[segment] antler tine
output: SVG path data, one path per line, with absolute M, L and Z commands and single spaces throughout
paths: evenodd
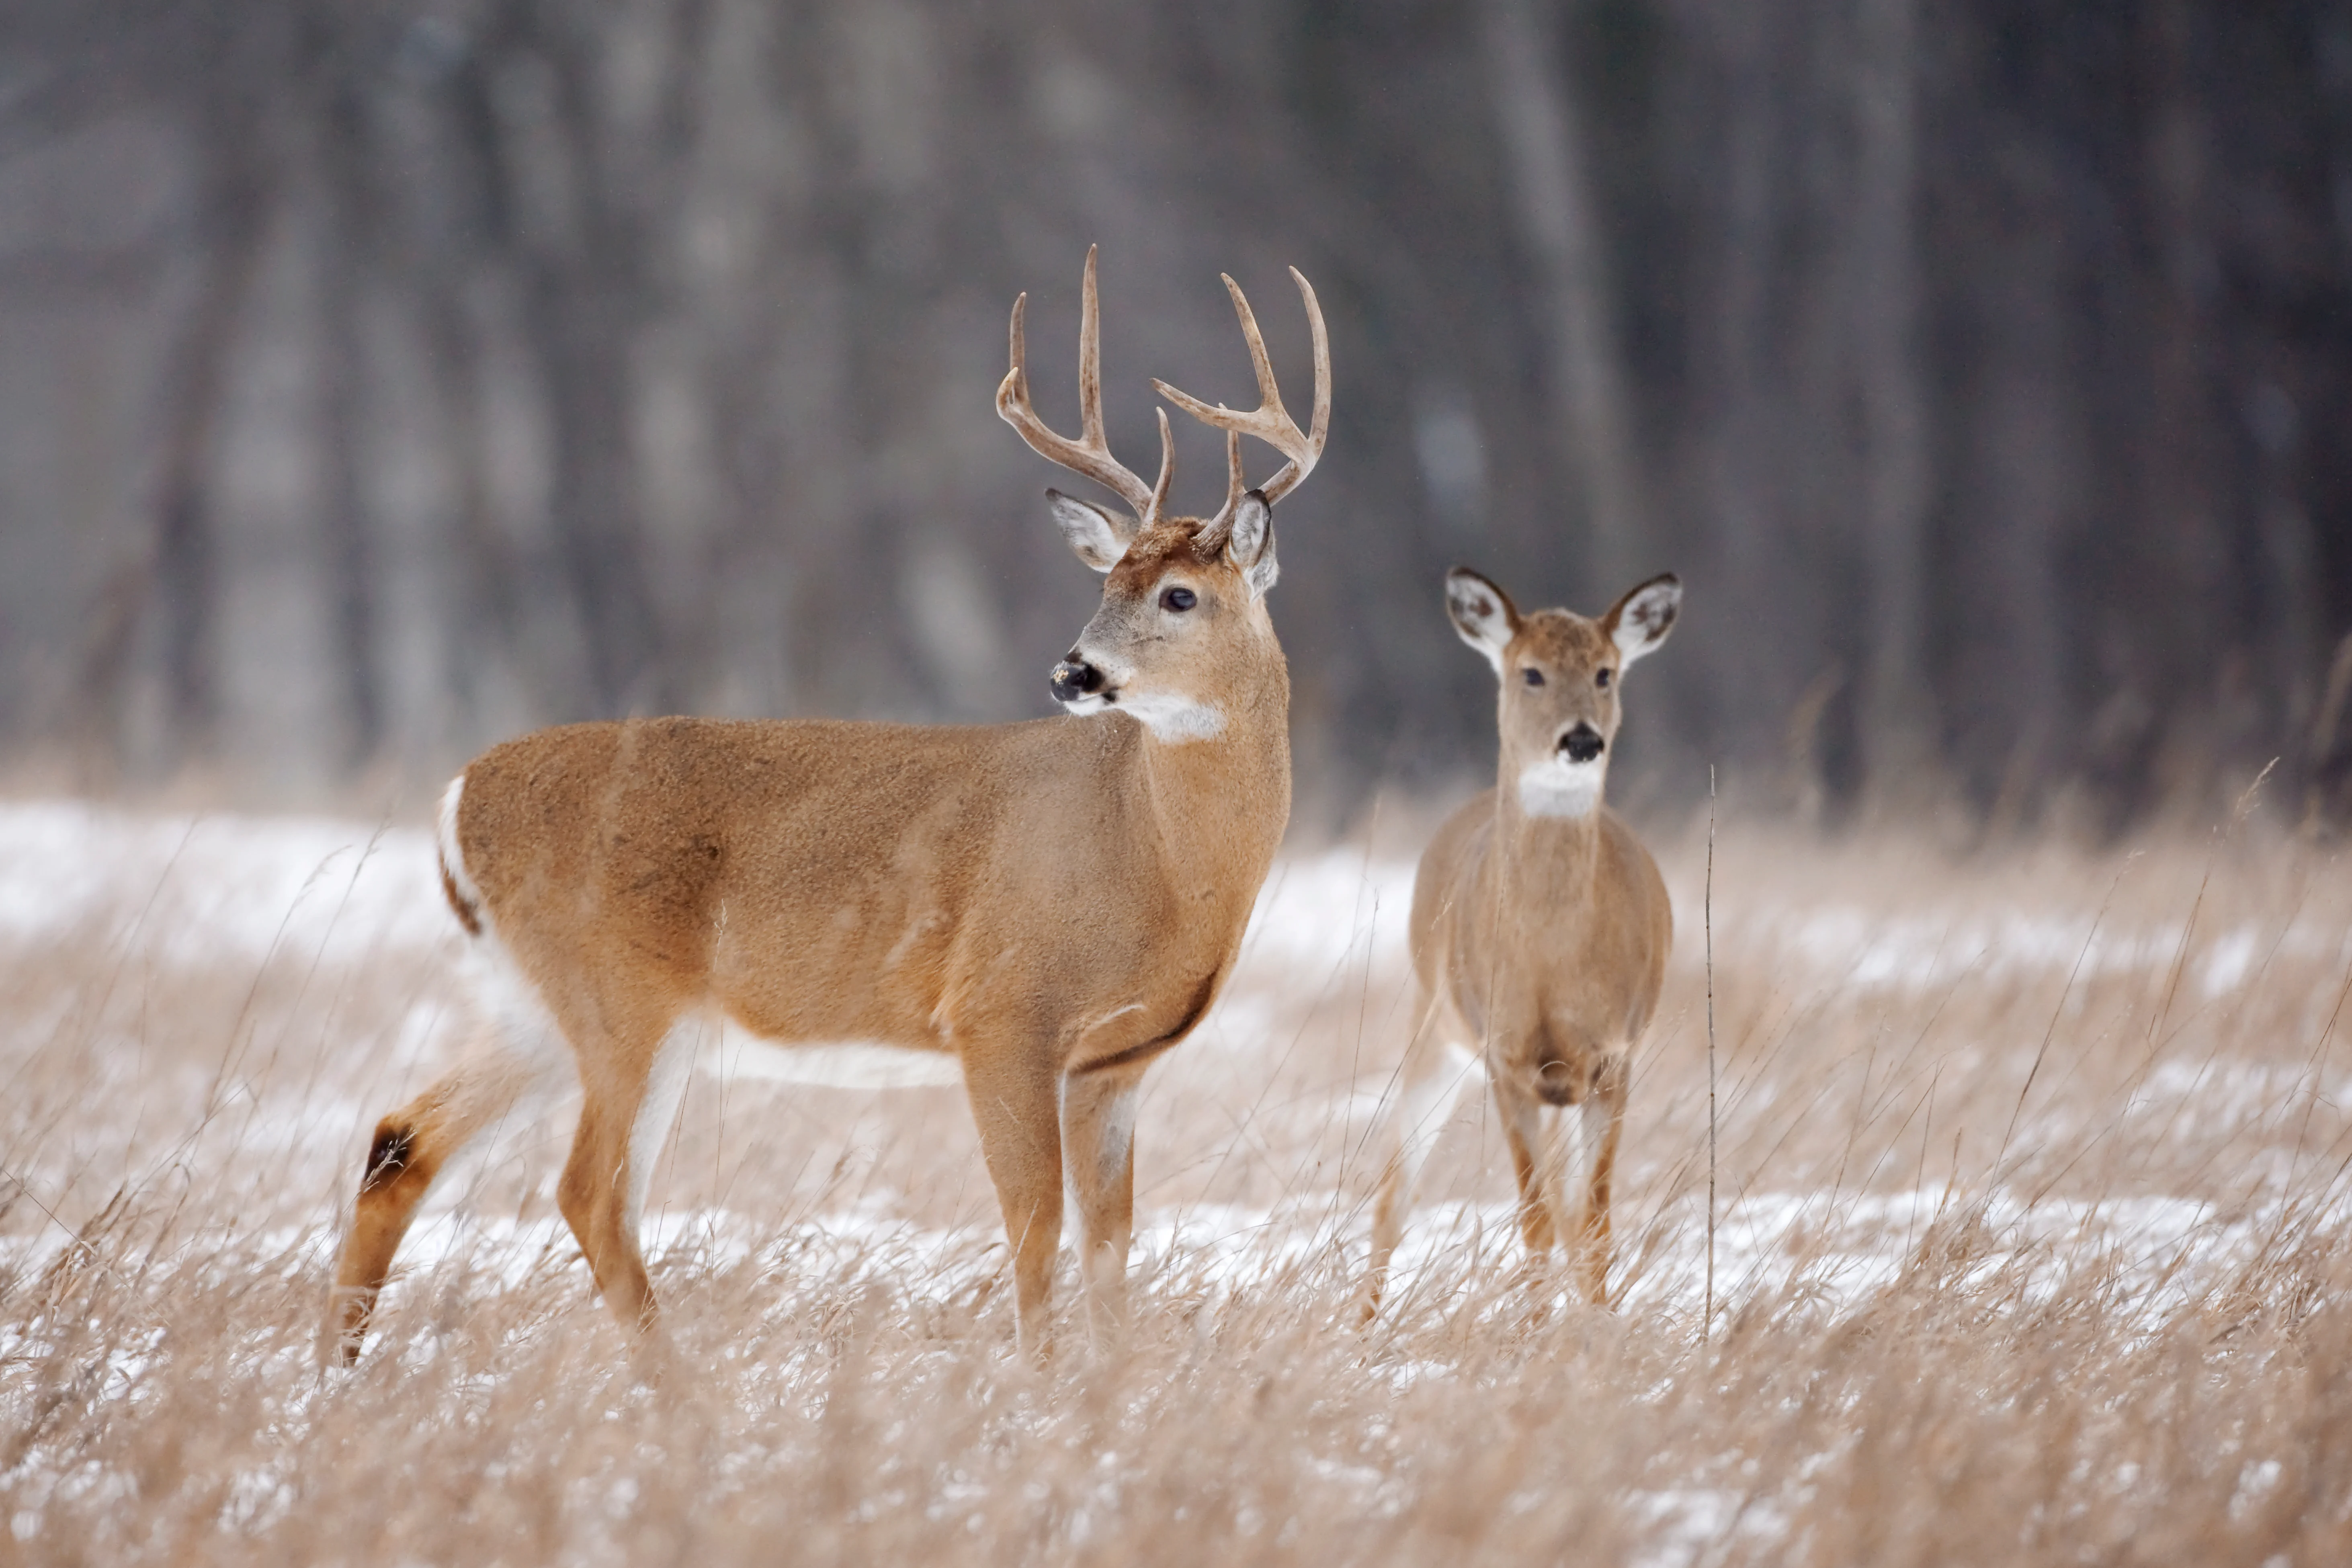
M 1171 486 L 1174 468 L 1174 457 L 1171 428 L 1165 409 L 1154 409 L 1158 418 L 1161 452 L 1160 471 L 1146 510 L 1141 515 L 1141 526 L 1148 527 L 1159 520 Z
M 1226 503 L 1215 522 L 1229 517 L 1244 491 L 1237 438 L 1244 434 L 1256 437 L 1284 454 L 1287 461 L 1261 489 L 1269 503 L 1279 500 L 1306 478 L 1318 461 L 1328 431 L 1330 395 L 1330 377 L 1327 332 L 1318 300 L 1305 276 L 1294 267 L 1291 271 L 1307 308 L 1314 347 L 1316 395 L 1309 429 L 1302 432 L 1284 406 L 1257 323 L 1240 287 L 1228 276 L 1223 279 L 1233 300 L 1259 386 L 1261 405 L 1246 413 L 1207 404 L 1156 379 L 1153 384 L 1161 395 L 1197 419 L 1228 432 L 1229 490 Z
M 1083 275 L 1079 371 L 1081 440 L 1090 446 L 1108 449 L 1101 410 L 1099 352 L 1099 313 L 1097 280 L 1097 247 L 1090 245 Z
M 1212 555 L 1223 548 L 1227 541 L 1235 510 L 1246 490 L 1246 481 L 1242 460 L 1240 430 L 1229 428 L 1226 432 L 1228 482 L 1226 497 L 1219 510 L 1196 536 L 1195 550 L 1205 555 Z
M 1228 429 L 1226 433 L 1226 452 L 1228 466 L 1228 489 L 1226 497 L 1219 514 L 1220 518 L 1229 518 L 1247 489 L 1242 458 L 1242 437 L 1239 429 Z
M 998 412 L 1034 452 L 1118 493 L 1134 512 L 1129 536 L 1155 521 L 1172 477 L 1172 447 L 1163 435 L 1162 471 L 1157 489 L 1113 458 L 1105 438 L 1100 403 L 1098 328 L 1095 248 L 1090 247 L 1084 278 L 1079 373 L 1082 435 L 1076 441 L 1059 435 L 1045 425 L 1031 405 L 1025 365 L 1025 292 L 1015 299 L 1009 331 L 1010 368 L 995 396 Z
M 1315 393 L 1307 441 L 1312 455 L 1305 467 L 1292 479 L 1292 485 L 1305 479 L 1319 457 L 1328 435 L 1331 405 L 1331 378 L 1328 335 L 1319 302 L 1308 279 L 1295 267 L 1288 268 L 1301 295 L 1309 320 L 1315 381 Z

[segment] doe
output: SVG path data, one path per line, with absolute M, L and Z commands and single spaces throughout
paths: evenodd
M 1498 678 L 1499 781 L 1450 816 L 1420 859 L 1410 915 L 1411 948 L 1421 999 L 1389 1121 L 1391 1150 L 1377 1194 L 1366 1317 L 1376 1311 L 1423 1162 L 1461 1089 L 1482 1067 L 1513 1159 L 1522 1240 L 1539 1258 L 1559 1241 L 1573 1253 L 1588 1300 L 1606 1305 L 1611 1178 L 1626 1102 L 1629 1060 L 1655 1009 L 1672 936 L 1671 906 L 1654 862 L 1627 825 L 1601 801 L 1611 746 L 1619 729 L 1622 674 L 1663 642 L 1678 616 L 1682 587 L 1671 574 L 1640 584 L 1595 621 L 1559 608 L 1521 615 L 1500 586 L 1465 568 L 1446 577 L 1446 606 L 1458 635 L 1492 663 Z

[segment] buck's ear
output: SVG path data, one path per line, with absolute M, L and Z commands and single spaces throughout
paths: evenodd
M 1457 567 L 1449 573 L 1445 580 L 1447 607 L 1453 626 L 1465 642 L 1486 657 L 1500 676 L 1505 651 L 1519 630 L 1519 615 L 1507 594 L 1488 579 L 1467 568 Z
M 1272 510 L 1262 490 L 1252 489 L 1236 503 L 1228 528 L 1225 554 L 1244 576 L 1253 598 L 1264 595 L 1278 577 Z
M 1618 647 L 1622 664 L 1627 666 L 1655 649 L 1665 638 L 1677 618 L 1683 592 L 1678 579 L 1672 574 L 1662 574 L 1627 592 L 1603 617 L 1602 627 Z
M 1081 561 L 1097 572 L 1109 573 L 1125 552 L 1116 523 L 1108 512 L 1097 506 L 1050 489 L 1045 492 L 1055 521 L 1067 542 Z

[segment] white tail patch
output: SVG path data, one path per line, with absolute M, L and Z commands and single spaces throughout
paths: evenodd
M 459 811 L 466 780 L 462 773 L 451 781 L 442 795 L 436 813 L 436 837 L 439 866 L 453 902 L 462 905 L 458 917 L 471 930 L 488 928 L 489 915 L 479 889 L 467 868 L 458 831 Z

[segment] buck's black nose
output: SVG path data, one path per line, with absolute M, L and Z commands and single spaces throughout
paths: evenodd
M 1073 657 L 1058 664 L 1053 671 L 1050 683 L 1053 695 L 1058 700 L 1066 702 L 1098 690 L 1104 682 L 1099 669 L 1076 656 L 1073 649 Z
M 1605 749 L 1605 740 L 1590 723 L 1580 721 L 1561 739 L 1559 749 L 1573 763 L 1585 763 L 1598 758 Z

